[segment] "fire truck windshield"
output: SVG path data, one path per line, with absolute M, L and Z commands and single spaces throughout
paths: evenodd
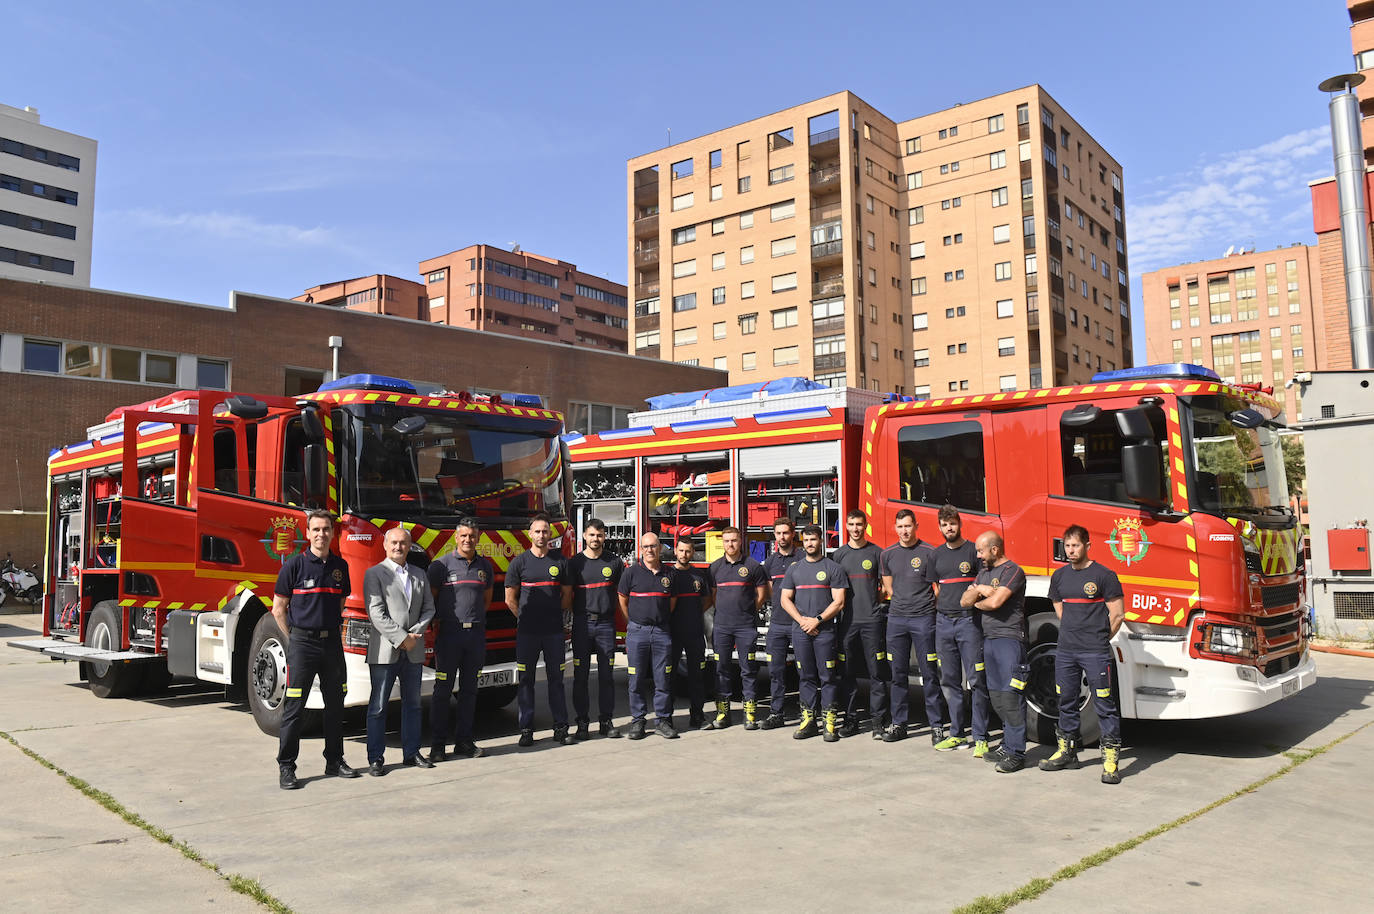
M 1192 468 L 1194 478 L 1191 488 L 1193 505 L 1201 510 L 1240 515 L 1288 514 L 1288 495 L 1280 437 L 1267 426 L 1247 428 L 1233 421 L 1232 414 L 1251 405 L 1233 397 L 1203 396 L 1191 398 L 1187 408 L 1191 419 Z
M 342 414 L 339 459 L 342 508 L 362 515 L 398 519 L 478 517 L 523 520 L 541 511 L 560 518 L 565 514 L 562 457 L 557 425 L 548 420 L 407 408 L 390 405 L 349 405 Z

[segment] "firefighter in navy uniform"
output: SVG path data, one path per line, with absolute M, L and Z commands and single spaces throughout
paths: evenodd
M 933 591 L 932 547 L 917 538 L 914 511 L 902 509 L 896 513 L 894 527 L 900 541 L 882 552 L 880 566 L 884 589 L 890 600 L 887 633 L 888 653 L 892 669 L 891 694 L 892 724 L 883 735 L 883 741 L 892 742 L 906 738 L 909 712 L 909 669 L 911 651 L 915 650 L 923 683 L 924 702 L 933 745 L 945 740 L 946 708 L 939 681 L 935 643 L 935 599 Z
M 675 601 L 671 617 L 672 650 L 669 664 L 676 666 L 681 663 L 687 679 L 689 703 L 689 727 L 698 729 L 704 724 L 705 668 L 704 612 L 711 607 L 713 595 L 708 575 L 691 564 L 695 553 L 694 544 L 688 539 L 684 538 L 677 541 L 674 548 L 676 563 L 673 568 L 672 595 Z
M 754 651 L 757 638 L 758 610 L 766 597 L 767 577 L 761 565 L 742 551 L 743 538 L 740 529 L 732 526 L 722 530 L 723 556 L 713 562 L 706 571 L 715 597 L 715 612 L 712 633 L 712 645 L 717 658 L 717 684 L 716 715 L 706 728 L 710 730 L 723 729 L 731 724 L 730 700 L 732 688 L 732 668 L 737 661 L 740 672 L 746 730 L 758 730 L 756 696 Z
M 980 564 L 975 545 L 962 537 L 962 521 L 958 511 L 953 505 L 946 504 L 938 510 L 937 520 L 944 542 L 934 548 L 933 569 L 936 580 L 936 637 L 941 683 L 949 711 L 950 727 L 949 736 L 934 747 L 939 751 L 950 751 L 968 744 L 964 734 L 965 680 L 972 694 L 971 727 L 975 758 L 983 758 L 988 750 L 989 695 L 986 681 L 981 621 L 973 610 L 961 605 L 961 599 L 970 584 L 974 583 Z
M 1060 624 L 1056 656 L 1056 690 L 1060 697 L 1056 753 L 1038 765 L 1042 770 L 1051 771 L 1080 767 L 1077 755 L 1080 744 L 1078 696 L 1082 680 L 1086 678 L 1100 722 L 1103 763 L 1102 783 L 1119 784 L 1120 717 L 1112 685 L 1112 657 L 1109 643 L 1124 619 L 1124 594 L 1117 574 L 1088 558 L 1089 538 L 1085 527 L 1071 524 L 1062 535 L 1065 554 L 1070 564 L 1054 570 L 1048 592 Z
M 789 566 L 780 588 L 780 604 L 794 623 L 792 641 L 800 673 L 801 724 L 793 735 L 797 740 L 816 736 L 819 713 L 824 710 L 824 740 L 831 743 L 839 740 L 837 696 L 837 620 L 844 606 L 848 582 L 844 571 L 838 564 L 824 555 L 824 533 L 818 525 L 808 525 L 801 531 L 805 558 Z
M 622 735 L 613 723 L 615 700 L 614 669 L 615 645 L 615 594 L 625 565 L 618 556 L 605 552 L 606 528 L 603 521 L 593 518 L 586 523 L 583 533 L 585 548 L 569 561 L 570 579 L 574 588 L 572 644 L 574 657 L 573 702 L 577 726 L 574 738 L 580 740 L 590 739 L 589 665 L 594 651 L 597 659 L 598 684 L 599 734 L 607 738 L 618 738 Z
M 768 600 L 771 606 L 765 644 L 769 657 L 770 712 L 761 724 L 764 730 L 780 727 L 784 724 L 787 656 L 793 630 L 793 621 L 779 604 L 779 591 L 787 569 L 802 558 L 802 551 L 796 548 L 794 524 L 789 518 L 779 518 L 774 525 L 775 551 L 768 556 L 763 565 L 769 584 Z
M 480 531 L 476 520 L 466 516 L 458 521 L 454 534 L 455 548 L 430 564 L 426 572 L 436 605 L 435 679 L 431 705 L 431 761 L 445 761 L 450 737 L 456 732 L 454 755 L 467 758 L 484 757 L 485 751 L 474 743 L 473 731 L 479 675 L 485 661 L 487 611 L 493 596 L 494 569 L 490 561 L 476 552 Z M 450 696 L 457 691 L 456 726 L 450 726 Z
M 656 719 L 655 732 L 666 739 L 677 739 L 678 735 L 672 724 L 673 700 L 670 683 L 672 640 L 670 621 L 675 600 L 672 596 L 673 572 L 662 564 L 661 544 L 657 534 L 647 533 L 641 539 L 641 561 L 629 566 L 621 577 L 618 589 L 620 605 L 627 618 L 626 650 L 628 665 L 631 720 L 627 737 L 632 740 L 642 739 L 646 734 L 646 692 L 652 692 Z
M 986 531 L 976 539 L 981 568 L 974 583 L 965 589 L 960 604 L 980 613 L 987 682 L 991 705 L 1003 722 L 1002 744 L 984 756 L 986 761 L 995 762 L 997 773 L 1012 773 L 1024 767 L 1026 706 L 1025 685 L 1028 678 L 1026 619 L 1024 609 L 1026 578 L 1023 570 L 1005 555 L 1003 538 L 995 531 Z
M 554 725 L 554 742 L 569 746 L 573 741 L 568 732 L 568 719 L 563 674 L 565 664 L 564 613 L 570 613 L 573 592 L 564 558 L 550 549 L 552 530 L 549 516 L 540 512 L 531 519 L 528 532 L 533 546 L 512 560 L 507 569 L 504 588 L 507 605 L 517 617 L 516 645 L 518 718 L 521 731 L 519 746 L 533 746 L 534 694 L 536 667 L 542 653 L 545 666 L 548 700 Z
M 859 707 L 857 683 L 850 664 L 853 657 L 862 657 L 869 677 L 869 704 L 873 739 L 880 739 L 887 722 L 890 677 L 886 654 L 886 618 L 879 601 L 881 548 L 866 539 L 867 516 L 861 509 L 851 509 L 846 518 L 848 542 L 833 553 L 831 558 L 845 571 L 849 586 L 846 592 L 846 606 L 840 617 L 839 632 L 840 692 L 838 701 L 845 714 L 840 734 L 847 736 L 857 733 Z
M 329 549 L 335 528 L 332 513 L 320 510 L 306 511 L 306 533 L 310 548 L 286 560 L 277 578 L 271 612 L 287 642 L 288 683 L 283 703 L 278 758 L 280 788 L 289 790 L 299 787 L 296 770 L 303 710 L 317 674 L 324 702 L 325 776 L 356 778 L 361 774 L 346 763 L 343 757 L 342 719 L 347 677 L 341 637 L 342 603 L 352 589 L 347 564 Z

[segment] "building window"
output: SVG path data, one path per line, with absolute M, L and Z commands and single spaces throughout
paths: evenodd
M 1008 205 L 1009 195 L 1007 186 L 994 189 L 990 194 L 991 206 L 995 208 Z
M 912 319 L 913 331 L 923 331 L 928 329 L 928 312 L 914 313 Z
M 773 240 L 771 243 L 771 256 L 775 258 L 794 254 L 796 250 L 796 236 L 790 236 L 786 238 Z
M 870 359 L 876 362 L 879 358 L 879 348 L 877 342 L 870 342 Z
M 672 245 L 678 245 L 690 242 L 695 240 L 696 232 L 696 227 L 695 225 L 673 230 L 672 237 Z
M 1012 278 L 1011 263 L 1009 262 L 1000 262 L 995 264 L 995 281 L 1001 281 L 1009 280 Z
M 910 138 L 905 141 L 905 146 L 906 154 L 915 154 L 921 152 L 921 142 L 919 137 Z
M 989 169 L 992 170 L 1003 168 L 1006 166 L 1006 154 L 1005 150 L 998 150 L 989 154 Z
M 1010 225 L 1002 225 L 994 226 L 993 231 L 993 239 L 994 243 L 1002 243 L 1010 241 Z
M 741 282 L 740 293 L 741 299 L 752 299 L 755 295 L 755 285 L 754 281 Z
M 925 276 L 921 277 L 913 277 L 911 281 L 911 295 L 915 296 L 927 294 L 927 281 Z
M 841 317 L 845 314 L 844 298 L 833 298 L 812 303 L 812 312 L 813 320 L 819 320 L 829 317 Z
M 726 267 L 725 252 L 717 252 L 712 254 L 711 263 L 711 267 L 712 271 L 717 271 L 722 270 Z
M 925 258 L 925 241 L 910 242 L 909 249 L 909 256 L 912 260 Z
M 1014 337 L 1003 337 L 998 339 L 998 353 L 999 357 L 1011 356 L 1015 354 L 1015 341 Z
M 788 200 L 773 205 L 770 209 L 770 222 L 776 222 L 791 218 L 795 215 L 795 200 Z
M 712 304 L 717 305 L 724 304 L 726 299 L 725 287 L 714 287 L 712 290 Z
M 647 331 L 637 332 L 635 338 L 636 350 L 647 348 L 656 347 L 660 344 L 660 335 L 657 329 L 652 331 Z
M 674 296 L 673 307 L 674 312 L 680 312 L 692 310 L 696 309 L 696 292 Z
M 793 273 L 781 274 L 772 277 L 772 290 L 774 293 L 792 290 L 797 288 L 797 275 L 794 271 Z
M 756 369 L 756 352 L 745 352 L 741 354 L 741 369 L 744 371 L 751 371 Z
M 769 170 L 769 184 L 774 185 L 794 180 L 794 164 L 788 164 L 775 168 Z
M 428 273 L 426 278 L 428 283 L 440 282 L 446 278 L 446 270 L 439 270 Z
M 696 274 L 696 259 L 690 259 L 683 261 L 673 263 L 673 278 L 679 278 L 689 277 Z
M 723 199 L 723 185 L 719 184 L 710 185 L 709 192 L 709 197 L 711 201 L 717 201 Z
M 751 188 L 751 176 L 747 176 L 738 177 L 737 186 L 737 192 L 741 194 L 749 192 Z
M 225 390 L 229 389 L 229 361 L 211 359 L 197 358 L 197 387 L 201 388 Z
M 1014 391 L 1016 388 L 1016 375 L 1002 375 L 999 379 L 999 390 L 1002 392 Z
M 1013 299 L 1006 299 L 996 301 L 996 315 L 998 319 L 1012 317 L 1014 312 Z
M 913 351 L 914 363 L 914 367 L 928 367 L 930 363 L 929 348 L 919 349 Z
M 750 210 L 749 212 L 741 213 L 739 217 L 739 225 L 740 229 L 751 229 L 754 225 L 754 213 Z
M 923 187 L 923 177 L 920 171 L 906 173 L 906 186 L 908 190 L 914 190 Z
M 697 343 L 697 331 L 695 326 L 675 330 L 673 341 L 675 347 L 691 345 Z
M 799 364 L 799 347 L 795 345 L 790 346 L 780 347 L 773 349 L 773 363 L 774 367 Z
M 877 286 L 877 272 L 875 268 L 870 267 L 867 272 L 868 284 L 872 286 Z
M 725 371 L 728 370 L 728 356 L 717 356 L 713 358 L 713 369 Z
M 989 134 L 1004 131 L 1004 115 L 999 114 L 991 116 L 987 119 L 987 123 L 988 127 L 987 131 Z
M 432 312 L 444 307 L 446 303 L 446 296 L 434 296 L 429 299 L 429 308 Z
M 712 219 L 711 226 L 711 234 L 716 235 L 723 234 L 725 229 L 725 222 L 724 218 Z
M 61 343 L 26 339 L 23 345 L 22 369 L 26 371 L 58 374 L 60 372 L 61 360 Z
M 867 213 L 874 214 L 876 210 L 876 200 L 870 195 L 866 195 L 866 201 L 865 205 Z
M 795 306 L 789 308 L 776 310 L 772 312 L 772 325 L 774 329 L 781 329 L 798 325 L 798 310 Z
M 675 212 L 689 208 L 694 204 L 694 193 L 689 192 L 684 194 L 673 196 L 671 202 L 671 211 Z
M 740 328 L 742 335 L 750 335 L 756 333 L 757 321 L 757 313 L 741 315 L 738 319 Z
M 716 340 L 723 339 L 726 337 L 726 322 L 713 322 L 713 331 L 712 338 Z
M 924 223 L 924 211 L 923 206 L 916 206 L 908 209 L 908 225 L 915 225 Z

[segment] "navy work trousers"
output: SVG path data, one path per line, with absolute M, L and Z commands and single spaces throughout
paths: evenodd
M 612 613 L 594 615 L 580 613 L 573 615 L 572 644 L 574 659 L 573 704 L 577 724 L 589 723 L 590 704 L 589 683 L 591 656 L 595 653 L 597 665 L 599 720 L 607 720 L 613 718 L 615 703 L 614 668 L 615 644 L 615 621 Z
M 766 636 L 766 649 L 770 657 L 768 666 L 770 695 L 770 712 L 780 717 L 783 713 L 786 690 L 786 671 L 788 659 L 788 650 L 791 643 L 794 622 L 790 617 L 783 612 L 781 620 L 770 621 Z
M 757 628 L 751 623 L 740 623 L 732 625 L 721 625 L 718 618 L 712 632 L 713 648 L 717 658 L 717 700 L 729 701 L 732 694 L 731 671 L 736 662 L 740 670 L 743 701 L 753 701 L 755 696 L 755 668 L 754 653 L 757 635 Z
M 290 636 L 287 645 L 287 689 L 283 704 L 278 759 L 279 766 L 294 769 L 298 755 L 305 705 L 315 678 L 318 674 L 324 705 L 324 757 L 328 765 L 337 764 L 343 760 L 342 720 L 344 697 L 347 690 L 347 678 L 342 643 L 338 632 L 334 631 L 322 639 L 317 634 L 301 630 Z
M 699 713 L 705 701 L 705 652 L 704 629 L 699 613 L 695 619 L 678 619 L 675 612 L 670 628 L 672 640 L 672 648 L 669 660 L 671 666 L 681 668 L 686 675 L 688 690 L 689 708 L 692 713 Z
M 535 680 L 537 664 L 542 653 L 545 669 L 548 700 L 555 728 L 567 728 L 568 715 L 563 674 L 566 656 L 564 638 L 561 631 L 532 631 L 517 628 L 516 642 L 518 719 L 520 730 L 533 729 Z
M 485 662 L 486 640 L 485 628 L 478 625 L 465 629 L 457 622 L 445 622 L 439 630 L 435 644 L 435 680 L 431 703 L 431 749 L 444 749 L 451 740 L 461 746 L 473 743 L 472 729 L 475 713 L 479 674 Z M 457 690 L 456 725 L 450 726 L 450 696 Z
M 792 640 L 800 674 L 799 694 L 802 707 L 815 712 L 837 708 L 837 639 L 836 624 L 832 621 L 821 624 L 814 634 L 808 635 L 794 622 Z
M 934 612 L 919 616 L 888 616 L 887 644 L 892 670 L 891 695 L 892 725 L 904 729 L 909 721 L 909 673 L 911 652 L 914 648 L 923 682 L 924 701 L 928 723 L 932 728 L 942 726 L 948 718 L 939 680 L 935 635 L 936 621 Z
M 670 681 L 672 641 L 671 633 L 664 627 L 631 622 L 627 626 L 626 649 L 628 659 L 629 699 L 631 719 L 642 722 L 646 717 L 648 693 L 652 692 L 654 710 L 658 721 L 668 721 L 672 718 L 673 704 Z
M 1058 650 L 1055 663 L 1056 688 L 1059 698 L 1059 727 L 1063 733 L 1078 733 L 1080 726 L 1080 712 L 1079 703 L 1081 682 L 1085 679 L 1101 724 L 1101 736 L 1104 741 L 1120 741 L 1120 717 L 1112 680 L 1112 658 L 1109 652 L 1069 652 Z
M 971 730 L 974 741 L 986 741 L 988 737 L 989 697 L 985 674 L 984 647 L 982 632 L 975 619 L 968 615 L 956 616 L 937 612 L 937 646 L 941 683 L 948 708 L 952 735 L 960 736 L 964 735 L 965 703 L 964 683 L 967 682 L 972 695 Z
M 1015 638 L 988 638 L 983 642 L 987 682 L 991 704 L 1003 721 L 1002 745 L 1007 754 L 1024 755 L 1026 747 L 1026 710 L 1025 687 L 1029 674 L 1025 642 Z
M 850 715 L 857 714 L 859 709 L 857 682 L 851 666 L 854 658 L 861 658 L 866 668 L 869 680 L 869 709 L 872 720 L 877 724 L 884 724 L 888 714 L 890 682 L 890 665 L 887 659 L 886 620 L 882 618 L 873 618 L 863 622 L 850 622 L 841 625 L 839 641 L 840 677 L 838 704 Z

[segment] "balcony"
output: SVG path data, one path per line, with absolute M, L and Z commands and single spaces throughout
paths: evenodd
M 845 331 L 845 315 L 841 314 L 817 319 L 813 320 L 813 336 L 818 336 L 839 333 Z
M 814 226 L 824 223 L 841 219 L 842 215 L 842 208 L 838 200 L 834 202 L 816 207 L 811 208 L 810 213 L 810 223 Z
M 1053 330 L 1056 335 L 1066 333 L 1067 327 L 1067 320 L 1065 315 L 1060 312 L 1054 312 L 1053 317 Z
M 809 136 L 809 145 L 815 146 L 838 141 L 840 131 L 837 127 L 827 130 L 818 132 Z
M 635 321 L 635 332 L 644 332 L 659 329 L 660 325 L 660 317 L 659 313 L 655 312 L 641 316 L 637 315 Z
M 813 357 L 815 373 L 846 370 L 846 354 L 842 352 L 819 355 Z
M 844 274 L 837 274 L 812 283 L 812 300 L 837 296 L 844 294 Z
M 811 256 L 814 263 L 828 262 L 840 259 L 842 255 L 843 245 L 842 240 L 835 240 L 811 245 Z
M 634 219 L 634 231 L 635 237 L 652 237 L 657 236 L 659 227 L 659 218 L 658 213 L 647 214 Z
M 1028 273 L 1025 277 L 1025 290 L 1028 292 L 1034 292 L 1038 290 L 1038 273 Z
M 635 297 L 637 302 L 646 299 L 659 297 L 660 287 L 659 282 L 655 281 L 650 283 L 642 283 L 635 286 Z
M 837 164 L 815 169 L 810 172 L 810 186 L 813 191 L 823 193 L 839 189 L 841 180 L 841 167 Z
M 659 245 L 645 245 L 635 250 L 635 262 L 636 266 L 642 266 L 658 262 L 659 256 Z
M 651 314 L 658 314 L 660 310 L 660 300 L 657 298 L 638 300 L 635 303 L 635 317 L 642 317 Z
M 660 345 L 654 345 L 641 348 L 635 350 L 634 355 L 641 357 L 657 359 L 660 358 Z

